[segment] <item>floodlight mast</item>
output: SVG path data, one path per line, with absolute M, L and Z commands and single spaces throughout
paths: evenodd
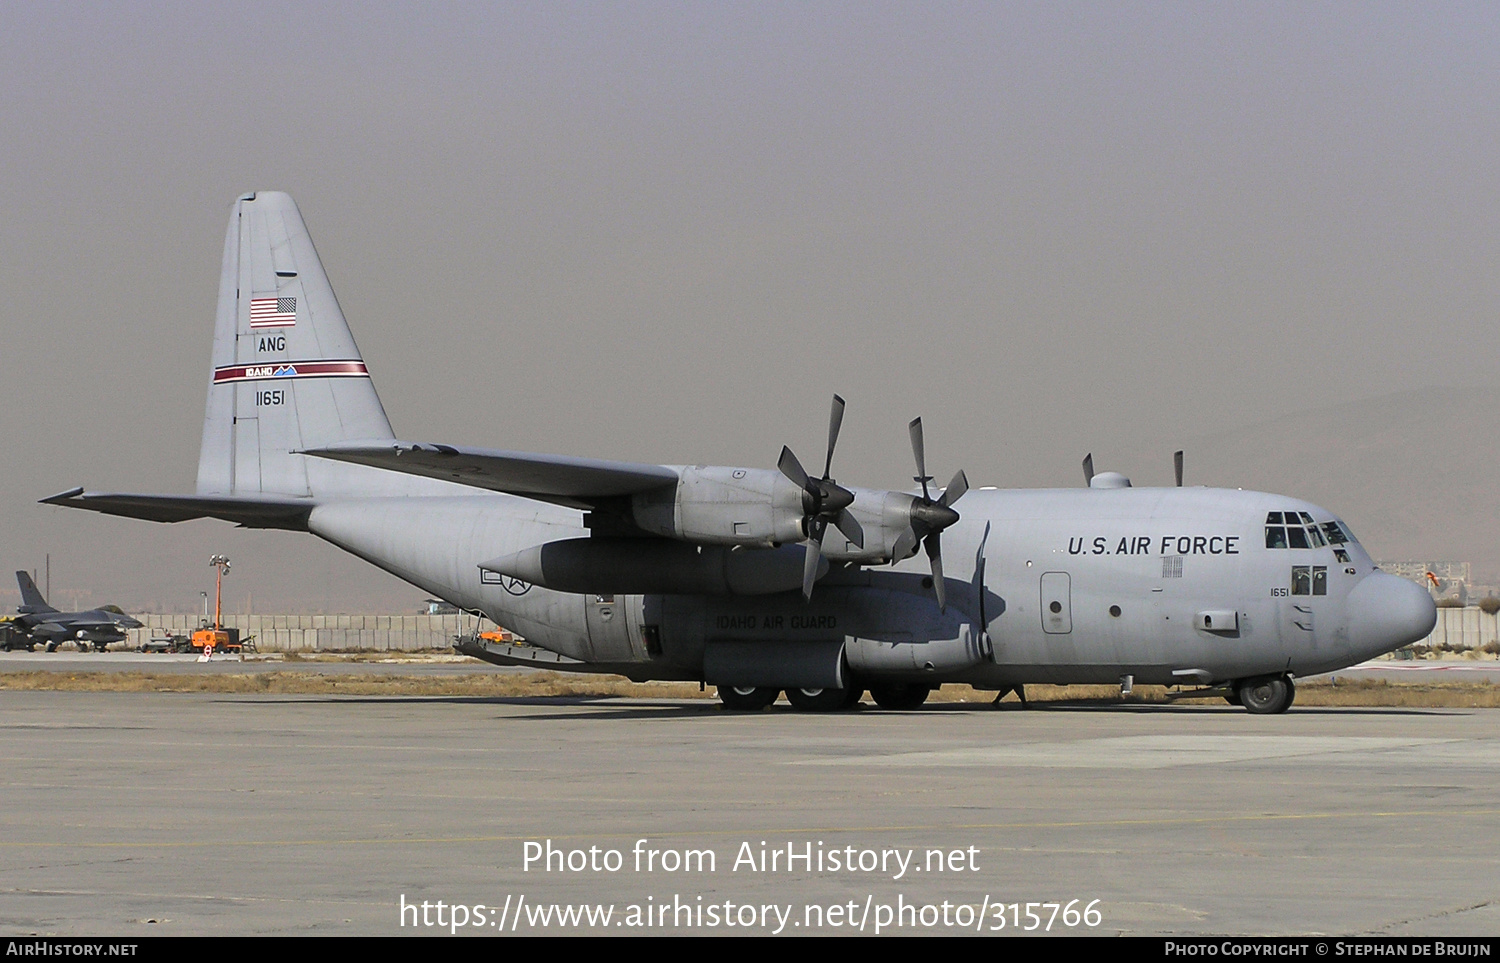
M 221 602 L 222 578 L 231 568 L 229 557 L 217 554 L 211 557 L 209 564 L 216 569 L 216 580 L 214 630 L 222 629 L 221 616 Z

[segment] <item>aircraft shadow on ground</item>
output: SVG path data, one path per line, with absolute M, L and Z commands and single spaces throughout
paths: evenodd
M 500 705 L 530 708 L 592 709 L 588 714 L 531 714 L 521 717 L 509 717 L 511 721 L 584 720 L 699 718 L 710 714 L 747 719 L 788 716 L 810 719 L 844 719 L 861 715 L 890 716 L 917 716 L 936 713 L 1105 712 L 1182 716 L 1191 715 L 1250 715 L 1239 707 L 1112 702 L 1100 700 L 1077 700 L 1024 704 L 1017 702 L 937 702 L 912 710 L 890 710 L 867 704 L 841 712 L 803 712 L 784 704 L 753 712 L 728 711 L 715 700 L 700 700 L 639 702 L 623 696 L 317 696 L 294 698 L 280 696 L 256 700 L 271 704 L 380 705 L 403 704 Z M 1339 715 L 1354 712 L 1364 715 L 1403 717 L 1449 715 L 1455 710 L 1414 707 L 1294 707 L 1288 712 L 1299 715 Z

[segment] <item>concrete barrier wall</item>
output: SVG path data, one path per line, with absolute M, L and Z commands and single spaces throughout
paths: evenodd
M 253 635 L 258 651 L 311 651 L 326 650 L 349 651 L 403 651 L 452 648 L 454 636 L 473 632 L 481 620 L 469 614 L 446 615 L 249 615 L 225 615 L 225 627 L 239 629 L 242 638 Z M 135 649 L 160 628 L 174 634 L 188 635 L 200 626 L 201 618 L 196 615 L 136 615 L 146 627 L 128 631 L 128 645 Z
M 1437 622 L 1433 632 L 1423 643 L 1430 646 L 1445 644 L 1465 648 L 1479 648 L 1500 639 L 1500 635 L 1497 631 L 1497 616 L 1485 613 L 1475 605 L 1461 608 L 1439 608 Z

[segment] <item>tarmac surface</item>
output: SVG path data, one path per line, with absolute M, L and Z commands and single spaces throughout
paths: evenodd
M 1061 903 L 1030 908 L 1055 934 L 1245 934 L 1496 935 L 1500 924 L 1500 710 L 1300 709 L 1264 718 L 1226 707 L 1001 708 L 945 703 L 910 712 L 796 713 L 784 707 L 738 715 L 705 700 L 388 698 L 11 691 L 0 694 L 0 930 L 10 935 L 447 934 L 462 904 L 465 933 L 763 934 L 875 932 L 916 935 L 995 931 L 999 904 L 1006 936 L 1030 925 L 1026 903 Z M 612 912 L 608 920 L 560 922 L 552 903 Z M 527 865 L 528 843 L 545 853 L 547 841 L 562 855 Z

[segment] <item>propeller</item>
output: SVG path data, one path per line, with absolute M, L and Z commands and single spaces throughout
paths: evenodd
M 933 478 L 926 473 L 922 424 L 920 417 L 910 422 L 909 431 L 918 473 L 913 479 L 922 486 L 922 496 L 914 499 L 910 512 L 912 537 L 922 541 L 931 565 L 933 585 L 941 612 L 946 610 L 946 601 L 941 556 L 940 532 L 959 520 L 960 515 L 950 507 L 969 489 L 964 470 L 959 470 L 938 499 L 932 500 L 928 484 Z
M 804 570 L 803 597 L 809 599 L 816 579 L 823 538 L 830 521 L 856 546 L 863 548 L 864 538 L 862 527 L 848 510 L 855 497 L 853 493 L 837 484 L 831 477 L 831 463 L 845 409 L 845 401 L 835 393 L 831 409 L 825 467 L 821 479 L 809 476 L 789 447 L 784 446 L 778 464 L 779 471 L 802 489 L 803 528 L 808 540 Z

